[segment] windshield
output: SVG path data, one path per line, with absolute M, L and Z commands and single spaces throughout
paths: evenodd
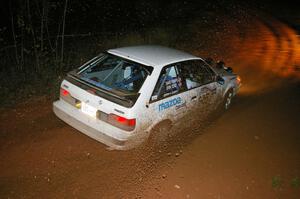
M 144 82 L 144 81 L 149 73 L 148 66 L 144 66 L 138 63 L 134 62 L 109 54 L 104 54 L 97 59 L 96 59 L 86 67 L 83 68 L 78 74 L 79 78 L 93 85 L 108 91 L 115 90 L 121 91 L 126 93 L 137 94 Z

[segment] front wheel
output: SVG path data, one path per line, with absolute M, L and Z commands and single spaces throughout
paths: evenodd
M 224 98 L 223 105 L 224 110 L 228 110 L 230 108 L 232 101 L 233 96 L 233 92 L 231 91 L 232 90 L 228 91 Z

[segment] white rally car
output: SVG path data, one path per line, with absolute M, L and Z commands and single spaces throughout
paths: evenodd
M 160 46 L 134 46 L 108 50 L 89 61 L 77 69 L 69 72 L 61 84 L 60 99 L 53 103 L 53 111 L 59 118 L 88 136 L 105 144 L 114 149 L 127 149 L 132 147 L 148 138 L 153 129 L 161 123 L 167 121 L 174 123 L 187 114 L 191 110 L 200 105 L 217 107 L 221 104 L 226 110 L 229 106 L 232 98 L 237 92 L 241 83 L 238 76 L 221 68 L 211 66 L 203 59 L 181 51 Z

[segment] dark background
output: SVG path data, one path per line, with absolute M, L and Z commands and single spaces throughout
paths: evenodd
M 252 17 L 261 13 L 273 16 L 288 24 L 294 28 L 299 29 L 300 19 L 298 12 L 298 4 L 294 1 L 284 1 L 278 2 L 268 0 L 256 1 L 219 0 L 213 1 L 200 0 L 196 1 L 162 1 L 156 0 L 152 1 L 142 0 L 123 1 L 111 0 L 63 0 L 10 0 L 1 2 L 0 15 L 0 87 L 2 100 L 11 103 L 19 98 L 23 99 L 30 95 L 55 93 L 61 79 L 67 71 L 78 66 L 105 49 L 129 45 L 150 44 L 158 44 L 177 48 L 188 51 L 192 48 L 189 44 L 194 43 L 195 34 L 200 34 L 196 41 L 200 48 L 206 49 L 207 46 L 213 44 L 216 34 L 223 32 L 230 34 L 230 28 L 222 22 L 224 18 L 229 18 L 239 24 L 247 24 Z M 64 11 L 66 4 L 66 12 L 64 21 Z M 216 57 L 213 53 L 207 56 Z M 63 32 L 63 24 L 65 24 L 65 28 Z
M 103 32 L 115 32 L 144 31 L 146 28 L 158 25 L 172 25 L 187 22 L 192 18 L 200 16 L 207 11 L 216 12 L 226 12 L 230 15 L 237 9 L 250 9 L 254 8 L 271 14 L 294 25 L 298 25 L 298 3 L 295 1 L 273 1 L 269 0 L 255 1 L 245 1 L 227 0 L 208 1 L 204 0 L 192 1 L 160 1 L 156 0 L 152 1 L 140 0 L 123 1 L 113 0 L 87 0 L 83 1 L 77 0 L 68 0 L 66 19 L 66 25 L 65 34 L 77 34 L 88 33 L 95 34 Z M 35 29 L 40 28 L 40 21 L 43 8 L 46 8 L 46 16 L 48 19 L 48 29 L 50 32 L 50 36 L 55 37 L 62 22 L 64 5 L 65 1 L 56 0 L 32 0 L 26 1 L 11 0 L 1 2 L 1 46 L 12 44 L 13 39 L 11 29 L 12 26 L 11 21 L 13 16 L 16 34 L 19 34 L 18 27 L 23 19 L 25 24 L 28 23 L 28 2 L 30 9 L 32 22 Z

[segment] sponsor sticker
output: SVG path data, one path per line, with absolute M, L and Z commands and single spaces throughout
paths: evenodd
M 159 103 L 158 110 L 161 111 L 162 111 L 171 107 L 178 105 L 182 103 L 182 101 L 181 97 L 176 97 L 178 98 L 174 98 L 168 101 L 164 102 L 160 104 Z

